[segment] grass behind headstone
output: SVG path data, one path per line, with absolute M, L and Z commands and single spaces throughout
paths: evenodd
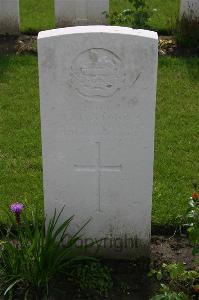
M 179 12 L 179 0 L 146 0 L 146 3 L 152 12 L 151 19 L 150 17 L 149 23 L 150 29 L 159 32 L 159 33 L 170 34 L 173 28 L 174 25 L 175 27 L 176 18 L 178 18 Z M 110 3 L 110 12 L 114 12 L 115 11 L 119 12 L 125 9 L 133 7 L 132 6 L 128 0 L 111 0 Z
M 21 32 L 30 33 L 36 33 L 42 30 L 45 30 L 55 28 L 54 6 L 54 0 L 20 0 L 20 26 Z
M 155 160 L 154 174 L 153 211 L 152 219 L 154 224 L 164 224 L 177 222 L 176 217 L 184 213 L 187 207 L 187 199 L 191 196 L 192 188 L 192 182 L 195 181 L 199 182 L 199 160 L 198 156 L 199 142 L 198 138 L 199 134 L 198 116 L 199 114 L 198 97 L 199 89 L 199 58 L 177 58 L 165 57 L 159 59 L 159 67 L 157 97 L 156 123 Z
M 187 203 L 187 199 L 192 191 L 192 181 L 197 180 L 199 183 L 199 161 L 198 156 L 199 142 L 198 138 L 199 134 L 198 117 L 199 113 L 198 100 L 199 86 L 198 82 L 199 74 L 199 58 L 180 58 L 160 57 L 159 62 L 158 87 L 157 97 L 154 176 L 153 207 L 152 222 L 156 225 L 172 224 L 176 222 L 176 216 L 185 212 Z M 25 197 L 30 206 L 37 205 L 43 214 L 42 175 L 40 129 L 39 103 L 37 57 L 28 56 L 0 56 L 0 172 L 0 209 L 15 201 L 24 202 Z M 0 215 L 0 221 L 2 221 L 2 215 Z M 142 190 L 139 195 L 142 197 Z
M 42 30 L 50 29 L 55 28 L 54 0 L 20 0 L 20 7 L 21 31 L 27 33 L 36 33 Z M 179 0 L 147 0 L 146 2 L 151 9 L 153 10 L 153 14 L 149 23 L 151 29 L 159 32 L 160 33 L 171 33 L 172 26 L 175 26 L 175 21 L 179 14 Z M 128 0 L 110 0 L 110 12 L 119 11 L 132 7 Z
M 40 131 L 39 102 L 37 61 L 35 57 L 31 56 L 16 57 L 14 56 L 5 56 L 0 58 L 0 146 L 0 209 L 5 206 L 13 202 L 24 202 L 25 197 L 30 205 L 36 205 L 43 210 L 42 179 L 41 154 Z M 0 214 L 0 219 L 2 218 L 2 214 Z

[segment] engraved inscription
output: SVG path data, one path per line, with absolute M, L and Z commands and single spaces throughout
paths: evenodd
M 126 75 L 124 65 L 121 59 L 117 55 L 110 51 L 105 49 L 99 48 L 93 48 L 85 51 L 79 54 L 72 63 L 71 70 L 72 75 L 71 79 L 73 87 L 79 92 L 79 94 L 87 97 L 91 97 L 95 96 L 100 97 L 108 97 L 112 96 L 119 90 L 124 86 L 126 79 Z
M 112 166 L 112 165 L 107 166 L 103 166 L 101 163 L 101 146 L 100 142 L 96 142 L 97 157 L 97 161 L 96 165 L 78 165 L 74 164 L 74 167 L 76 171 L 81 172 L 81 171 L 86 172 L 96 172 L 97 174 L 97 190 L 96 192 L 98 204 L 98 211 L 101 211 L 101 178 L 102 172 L 106 171 L 113 172 L 117 172 L 122 170 L 122 165 L 116 165 Z

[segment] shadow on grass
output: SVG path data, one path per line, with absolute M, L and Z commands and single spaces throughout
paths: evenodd
M 3 54 L 2 56 L 1 52 L 1 48 L 2 44 L 0 42 L 0 83 L 4 81 L 5 81 L 5 74 L 13 63 L 13 59 L 11 55 L 7 55 Z
M 196 57 L 182 57 L 181 59 L 182 61 L 186 66 L 187 71 L 189 75 L 189 77 L 191 80 L 192 81 L 199 84 L 199 57 L 195 56 Z

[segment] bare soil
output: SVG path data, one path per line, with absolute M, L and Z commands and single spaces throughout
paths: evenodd
M 2 35 L 0 35 L 0 55 L 15 54 L 37 54 L 37 36 L 22 35 L 18 36 Z
M 187 269 L 199 270 L 199 267 L 196 263 L 195 258 L 192 254 L 192 248 L 186 236 L 176 236 L 172 237 L 160 236 L 152 236 L 151 247 L 151 257 L 149 261 L 141 260 L 136 262 L 132 261 L 116 261 L 106 260 L 102 262 L 110 269 L 113 282 L 113 287 L 108 296 L 99 296 L 95 294 L 90 294 L 85 291 L 81 291 L 71 284 L 67 284 L 64 288 L 67 292 L 60 297 L 53 297 L 52 300 L 57 300 L 55 299 L 63 300 L 67 299 L 72 300 L 106 300 L 104 299 L 113 300 L 149 300 L 151 296 L 159 290 L 159 284 L 147 276 L 151 265 L 157 269 L 161 267 L 162 263 L 166 263 L 183 262 Z M 61 289 L 63 290 L 63 285 Z

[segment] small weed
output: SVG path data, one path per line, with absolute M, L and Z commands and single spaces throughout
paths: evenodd
M 176 263 L 168 264 L 164 263 L 161 269 L 157 270 L 153 269 L 152 268 L 148 275 L 150 277 L 154 276 L 159 281 L 167 282 L 168 286 L 161 284 L 161 294 L 155 296 L 150 300 L 180 300 L 189 299 L 184 293 L 188 294 L 193 296 L 194 293 L 199 293 L 199 270 L 186 270 L 186 269 L 183 263 Z M 194 191 L 191 196 L 189 202 L 189 206 L 186 217 L 188 229 L 188 233 L 189 239 L 193 246 L 193 254 L 195 255 L 199 253 L 199 195 L 196 190 L 198 185 L 194 184 Z M 180 293 L 177 292 L 180 291 Z
M 122 281 L 120 284 L 120 289 L 122 293 L 123 294 L 127 295 L 130 287 L 129 286 L 127 283 L 127 282 Z
M 68 273 L 68 278 L 74 282 L 79 286 L 81 290 L 85 291 L 86 293 L 90 295 L 95 294 L 106 296 L 111 288 L 112 286 L 112 281 L 109 269 L 105 266 L 99 262 L 88 262 L 88 263 L 76 265 L 76 267 L 74 266 L 69 274 Z
M 110 19 L 109 20 L 112 25 L 118 24 L 119 25 L 127 25 L 127 24 L 133 28 L 148 28 L 148 21 L 152 14 L 152 12 L 147 5 L 145 0 L 128 0 L 131 5 L 132 3 L 132 8 L 126 9 L 118 13 L 114 12 L 106 16 Z
M 162 293 L 151 298 L 151 300 L 187 300 L 189 299 L 183 292 L 177 293 L 170 290 L 169 287 L 163 284 L 161 284 L 161 289 L 160 292 Z
M 198 185 L 194 184 L 195 191 L 192 194 L 189 201 L 189 207 L 187 210 L 187 217 L 186 217 L 188 229 L 187 230 L 190 242 L 192 243 L 193 247 L 193 253 L 194 255 L 199 254 L 199 192 L 198 194 L 196 190 Z

